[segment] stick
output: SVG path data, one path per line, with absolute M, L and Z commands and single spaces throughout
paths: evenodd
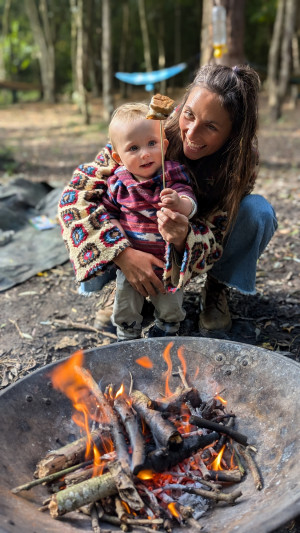
M 204 428 L 216 431 L 227 435 L 247 447 L 247 436 L 244 435 L 234 430 L 227 426 L 210 421 L 195 415 L 192 415 L 189 420 L 190 424 L 195 426 Z
M 164 486 L 163 489 L 164 491 L 169 490 L 181 490 L 189 493 L 198 495 L 204 498 L 206 498 L 216 501 L 214 502 L 224 501 L 230 504 L 235 503 L 235 500 L 241 496 L 242 496 L 242 492 L 238 490 L 230 493 L 219 492 L 202 489 L 195 488 L 184 485 L 178 484 L 170 484 Z
M 160 122 L 160 133 L 161 147 L 162 163 L 163 181 L 163 190 L 165 187 L 165 175 L 164 160 L 164 156 L 163 139 L 163 127 L 161 119 Z
M 51 482 L 63 476 L 80 468 L 90 465 L 94 461 L 87 461 L 82 463 L 81 463 L 70 467 L 60 471 L 31 481 L 25 484 L 13 488 L 11 492 L 15 494 L 20 492 L 21 491 L 25 490 L 29 490 L 35 486 L 39 485 L 43 483 Z
M 245 460 L 249 468 L 252 475 L 254 481 L 255 487 L 257 490 L 261 490 L 263 487 L 262 481 L 257 467 L 250 453 L 249 448 L 250 447 L 243 448 L 242 446 L 238 446 L 238 450 L 242 456 Z
M 138 424 L 138 422 L 133 410 L 128 404 L 124 398 L 119 397 L 115 400 L 114 405 L 115 410 L 118 412 L 128 434 L 130 442 L 132 448 L 131 465 L 131 470 L 134 474 L 138 472 L 141 468 L 145 460 L 145 452 L 144 439 Z

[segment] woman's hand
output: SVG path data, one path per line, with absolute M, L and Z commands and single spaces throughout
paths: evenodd
M 115 264 L 120 268 L 132 287 L 144 297 L 155 295 L 159 292 L 164 294 L 166 292 L 162 283 L 155 273 L 152 267 L 164 268 L 165 265 L 163 261 L 148 253 L 128 247 L 114 259 Z
M 188 218 L 184 215 L 177 212 L 174 212 L 167 208 L 163 208 L 157 212 L 158 226 L 159 231 L 162 236 L 167 243 L 173 244 L 175 248 L 179 253 L 184 251 L 186 239 L 188 233 L 189 227 L 189 223 Z

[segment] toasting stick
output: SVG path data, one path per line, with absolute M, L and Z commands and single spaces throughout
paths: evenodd
M 160 121 L 160 131 L 161 149 L 162 161 L 163 183 L 163 188 L 165 188 L 165 174 L 164 161 L 163 138 L 163 128 L 162 121 L 167 119 L 172 112 L 174 107 L 174 101 L 168 97 L 158 93 L 152 97 L 149 107 L 149 111 L 146 118 Z

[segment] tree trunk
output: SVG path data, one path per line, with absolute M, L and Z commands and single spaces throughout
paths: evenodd
M 25 4 L 33 35 L 36 44 L 39 50 L 38 58 L 39 60 L 43 90 L 43 95 L 45 102 L 54 103 L 55 99 L 55 51 L 49 23 L 48 12 L 46 2 L 42 0 L 40 5 L 41 11 L 42 23 L 41 23 L 36 5 L 34 0 L 25 0 Z
M 129 32 L 129 4 L 128 0 L 123 0 L 122 5 L 122 35 L 121 40 L 122 46 L 120 46 L 119 65 L 119 72 L 123 72 L 127 71 L 126 66 L 126 58 L 128 54 Z M 128 87 L 126 83 L 120 81 L 121 94 L 123 98 L 127 98 L 127 87 Z
M 103 109 L 103 119 L 107 122 L 109 122 L 113 109 L 112 86 L 111 59 L 111 23 L 110 0 L 102 0 L 102 87 Z
M 214 62 L 213 52 L 212 35 L 212 14 L 213 0 L 203 0 L 202 9 L 201 39 L 201 50 L 200 65 L 208 64 Z
M 165 46 L 164 41 L 164 36 L 165 32 L 164 27 L 164 15 L 163 4 L 160 3 L 158 9 L 158 18 L 157 23 L 158 31 L 157 35 L 158 51 L 158 67 L 160 70 L 165 68 L 166 66 Z M 166 80 L 162 80 L 160 83 L 160 93 L 165 95 L 166 91 Z
M 77 10 L 78 8 L 77 4 L 77 0 L 70 0 L 70 6 L 71 28 L 71 41 L 70 45 L 71 59 L 72 81 L 72 91 L 74 94 L 77 90 L 76 60 L 77 40 Z
M 282 107 L 288 88 L 292 65 L 292 42 L 294 34 L 296 14 L 296 0 L 280 0 L 278 5 L 271 46 L 269 56 L 267 85 L 268 87 L 270 112 L 273 120 L 278 120 L 282 112 Z
M 245 63 L 244 43 L 245 23 L 245 8 L 246 0 L 223 0 L 219 3 L 226 8 L 227 48 L 228 51 L 215 61 L 219 64 L 230 66 L 232 66 Z
M 150 42 L 147 24 L 145 6 L 144 0 L 138 0 L 138 7 L 142 34 L 144 50 L 144 58 L 146 70 L 148 72 L 152 72 L 153 68 L 152 69 L 151 53 Z
M 82 114 L 84 118 L 84 124 L 90 124 L 90 119 L 88 107 L 87 95 L 84 82 L 84 44 L 83 15 L 84 15 L 83 11 L 84 7 L 83 0 L 78 0 L 78 6 L 77 29 L 77 56 L 76 58 L 77 88 L 79 99 L 79 107 Z

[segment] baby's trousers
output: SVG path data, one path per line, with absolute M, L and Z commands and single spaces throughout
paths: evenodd
M 142 323 L 143 319 L 142 310 L 144 302 L 144 297 L 133 288 L 127 280 L 121 270 L 117 270 L 117 286 L 116 295 L 113 308 L 112 323 L 116 326 L 117 332 L 118 340 L 129 340 L 141 337 Z M 161 330 L 174 335 L 178 332 L 180 322 L 184 320 L 186 314 L 182 306 L 183 300 L 183 290 L 179 290 L 174 293 L 163 294 L 159 293 L 154 296 L 149 297 L 155 308 L 154 313 L 155 323 Z

